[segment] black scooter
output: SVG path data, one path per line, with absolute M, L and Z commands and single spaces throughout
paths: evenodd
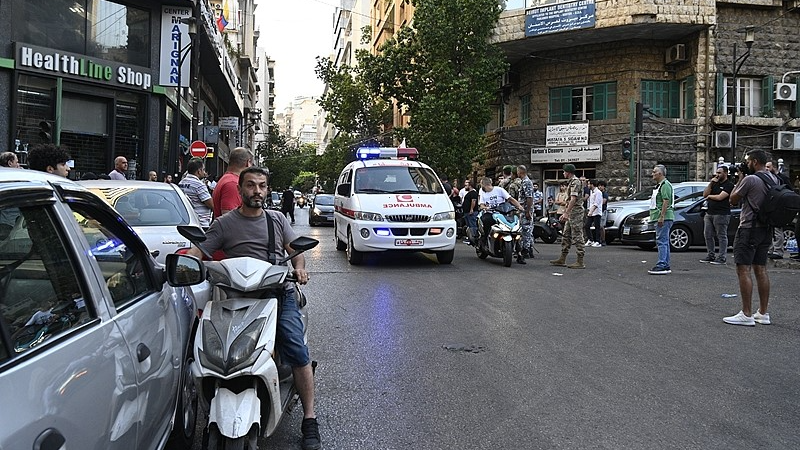
M 534 222 L 534 227 L 533 231 L 534 239 L 539 238 L 545 243 L 550 244 L 554 243 L 562 232 L 563 228 L 563 224 L 556 218 L 548 215 Z

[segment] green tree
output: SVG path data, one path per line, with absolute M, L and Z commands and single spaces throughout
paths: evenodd
M 413 28 L 404 27 L 374 55 L 362 50 L 357 55 L 359 73 L 364 84 L 373 92 L 381 93 L 385 99 L 394 98 L 398 107 L 410 114 L 410 126 L 406 129 L 397 130 L 398 137 L 405 137 L 409 145 L 420 149 L 420 157 L 441 172 L 461 177 L 471 172 L 471 162 L 479 155 L 484 143 L 481 128 L 492 119 L 490 105 L 496 94 L 497 82 L 507 67 L 502 51 L 488 41 L 502 12 L 497 0 L 413 0 L 415 7 Z
M 260 143 L 255 151 L 257 164 L 270 170 L 270 185 L 275 189 L 282 189 L 291 185 L 295 179 L 302 171 L 315 164 L 316 145 L 305 144 L 298 147 L 296 143 L 272 128 L 266 141 Z

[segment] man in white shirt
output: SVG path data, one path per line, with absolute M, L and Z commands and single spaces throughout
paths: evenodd
M 601 219 L 603 203 L 603 196 L 602 192 L 598 187 L 598 182 L 595 178 L 589 181 L 589 183 L 591 190 L 588 200 L 587 225 L 586 225 L 590 232 L 590 236 L 589 240 L 586 244 L 586 246 L 597 247 L 601 247 L 600 240 Z
M 498 186 L 493 186 L 491 179 L 487 177 L 481 178 L 481 187 L 479 199 L 479 206 L 482 211 L 488 211 L 507 201 L 511 202 L 517 209 L 522 209 L 521 204 L 515 199 L 504 189 Z M 491 213 L 481 215 L 482 236 L 485 236 L 486 232 L 495 222 Z
M 115 158 L 114 162 L 115 168 L 107 175 L 113 180 L 126 180 L 125 172 L 127 172 L 128 164 L 127 159 L 123 156 L 119 156 Z

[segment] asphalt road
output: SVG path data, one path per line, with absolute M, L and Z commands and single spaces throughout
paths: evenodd
M 673 255 L 672 275 L 648 276 L 657 253 L 619 245 L 587 249 L 586 270 L 557 269 L 546 262 L 559 254 L 560 246 L 536 243 L 540 253 L 525 266 L 503 267 L 499 259 L 479 260 L 470 246 L 459 243 L 452 265 L 438 265 L 434 257 L 421 254 L 371 255 L 362 266 L 348 266 L 343 252 L 335 251 L 332 228 L 307 227 L 307 209 L 297 210 L 297 232 L 321 240 L 321 245 L 306 254 L 312 280 L 305 290 L 310 302 L 310 345 L 312 356 L 317 362 L 317 412 L 325 449 L 559 449 L 588 448 L 629 449 L 699 449 L 800 448 L 800 299 L 797 269 L 771 269 L 772 292 L 770 310 L 773 326 L 742 327 L 724 324 L 721 319 L 741 310 L 740 297 L 722 298 L 721 294 L 739 294 L 734 267 L 702 265 L 703 249 Z M 302 409 L 298 406 L 272 437 L 261 440 L 261 448 L 299 448 Z

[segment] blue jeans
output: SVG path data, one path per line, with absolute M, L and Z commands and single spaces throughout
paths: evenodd
M 473 212 L 471 213 L 467 213 L 464 215 L 465 219 L 467 225 L 471 231 L 471 235 L 477 240 L 477 212 Z
M 656 241 L 658 252 L 658 260 L 656 267 L 661 268 L 670 269 L 670 245 L 669 241 L 670 231 L 674 220 L 664 220 L 663 225 L 660 227 L 656 221 Z
M 295 295 L 296 291 L 293 289 L 285 291 L 285 295 L 280 300 L 279 316 L 276 328 L 277 340 L 277 349 L 280 353 L 282 362 L 293 367 L 303 367 L 311 362 L 309 355 L 308 348 L 304 341 L 304 329 L 301 317 L 301 313 L 298 307 Z

